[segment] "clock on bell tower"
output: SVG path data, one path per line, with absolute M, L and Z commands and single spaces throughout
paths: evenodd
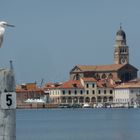
M 126 64 L 127 62 L 126 58 L 122 57 L 120 61 L 122 65 L 123 64 Z

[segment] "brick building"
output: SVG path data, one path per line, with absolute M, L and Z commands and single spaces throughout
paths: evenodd
M 16 86 L 17 100 L 17 106 L 19 106 L 23 104 L 24 104 L 27 99 L 41 99 L 39 98 L 44 97 L 44 91 L 40 88 L 37 87 L 36 83 L 25 83 L 27 84 L 18 85 Z

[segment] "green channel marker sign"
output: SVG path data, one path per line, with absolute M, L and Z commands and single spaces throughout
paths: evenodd
M 14 92 L 5 92 L 1 94 L 1 102 L 0 100 L 1 108 L 4 109 L 16 109 L 16 93 Z

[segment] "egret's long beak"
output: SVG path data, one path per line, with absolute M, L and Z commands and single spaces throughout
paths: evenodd
M 15 26 L 10 24 L 6 24 L 6 26 L 12 27 L 16 27 Z

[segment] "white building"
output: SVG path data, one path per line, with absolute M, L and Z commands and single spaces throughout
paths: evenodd
M 50 99 L 50 100 L 52 103 L 61 104 L 75 104 L 73 103 L 80 104 L 86 104 L 84 103 L 93 104 L 100 102 L 101 103 L 113 102 L 113 87 L 109 85 L 105 84 L 105 82 L 103 81 L 97 81 L 96 79 L 92 78 L 82 78 L 79 80 L 70 80 L 60 84 L 55 84 L 49 83 L 51 84 L 46 84 L 44 89 L 47 94 L 48 92 Z
M 134 105 L 135 103 L 139 103 L 140 89 L 140 82 L 138 81 L 131 81 L 127 83 L 122 83 L 122 84 L 115 87 L 114 92 L 114 103 L 117 104 L 123 104 Z

